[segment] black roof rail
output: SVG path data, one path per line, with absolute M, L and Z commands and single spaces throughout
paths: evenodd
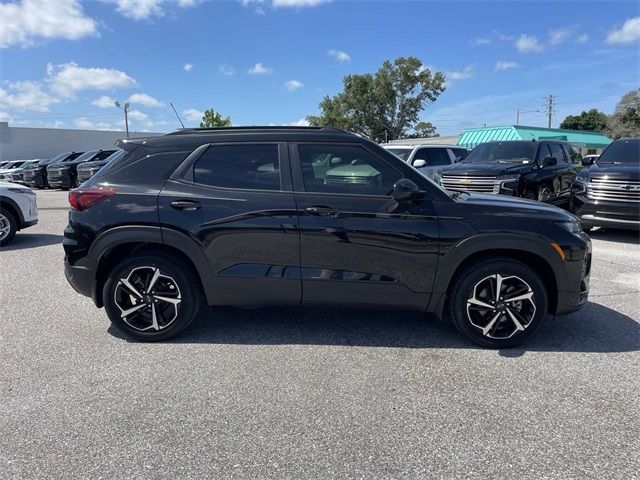
M 319 131 L 343 133 L 350 133 L 342 129 L 334 127 L 321 127 L 299 126 L 239 126 L 235 127 L 213 127 L 181 128 L 167 134 L 165 135 L 180 135 L 206 133 L 223 132 L 262 131 Z

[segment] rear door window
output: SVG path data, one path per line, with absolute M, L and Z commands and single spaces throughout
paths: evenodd
M 266 190 L 281 190 L 280 164 L 277 144 L 243 144 L 241 145 L 212 145 L 197 159 L 193 167 L 194 182 L 213 187 L 237 189 Z

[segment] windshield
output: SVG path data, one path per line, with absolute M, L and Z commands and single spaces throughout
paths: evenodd
M 531 142 L 521 142 L 504 142 L 486 143 L 478 145 L 461 163 L 532 163 L 535 158 L 537 143 Z
M 391 148 L 385 147 L 386 151 L 387 150 L 398 157 L 404 161 L 408 161 L 407 160 L 413 149 L 409 148 Z
M 75 161 L 82 162 L 90 160 L 99 152 L 97 151 L 88 151 L 75 158 Z
M 640 139 L 628 139 L 624 140 L 619 140 L 615 141 L 609 145 L 596 161 L 597 165 L 608 164 L 635 165 L 640 165 Z

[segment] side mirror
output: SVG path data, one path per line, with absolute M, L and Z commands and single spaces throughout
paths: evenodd
M 548 156 L 543 159 L 543 167 L 557 165 L 557 158 L 552 156 Z
M 419 187 L 412 181 L 406 178 L 402 178 L 395 183 L 393 187 L 393 199 L 399 203 L 412 201 L 420 199 L 424 196 L 424 192 L 420 191 Z
M 592 166 L 595 160 L 592 156 L 591 158 L 583 158 L 581 164 L 585 167 L 587 167 Z
M 425 160 L 421 159 L 417 159 L 413 161 L 413 167 L 416 168 L 421 168 L 426 166 L 427 164 Z

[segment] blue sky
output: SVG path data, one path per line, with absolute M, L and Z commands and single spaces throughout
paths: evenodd
M 428 67 L 447 73 L 447 90 L 421 114 L 422 120 L 431 121 L 442 135 L 455 134 L 467 127 L 514 123 L 516 110 L 541 110 L 544 97 L 552 93 L 557 99 L 554 127 L 567 115 L 594 107 L 609 113 L 623 94 L 640 86 L 640 8 L 638 2 L 524 2 L 256 0 L 111 0 L 82 2 L 75 0 L 0 0 L 0 119 L 16 126 L 54 126 L 62 128 L 122 129 L 122 112 L 113 107 L 112 100 L 131 101 L 131 129 L 168 132 L 178 125 L 168 103 L 172 101 L 188 126 L 197 126 L 199 113 L 210 106 L 231 117 L 235 125 L 300 124 L 306 115 L 317 113 L 321 97 L 339 92 L 344 74 L 374 72 L 384 60 L 409 55 L 419 57 Z M 522 124 L 545 125 L 547 121 L 542 113 L 528 113 L 521 116 Z

